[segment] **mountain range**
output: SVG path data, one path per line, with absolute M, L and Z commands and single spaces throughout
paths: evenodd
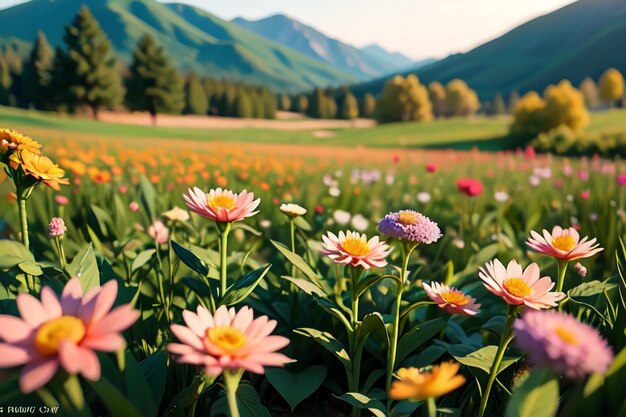
M 626 74 L 626 54 L 623 49 L 626 38 L 626 0 L 580 0 L 560 9 L 522 24 L 505 34 L 466 53 L 453 55 L 429 65 L 405 71 L 404 74 L 416 73 L 424 84 L 434 81 L 446 82 L 455 78 L 461 78 L 477 91 L 481 99 L 490 99 L 498 93 L 505 95 L 513 91 L 521 93 L 531 90 L 542 91 L 548 85 L 566 78 L 577 86 L 587 75 L 597 80 L 606 69 L 614 67 Z M 367 92 L 378 94 L 382 89 L 386 77 L 353 87 L 354 94 L 361 95 Z

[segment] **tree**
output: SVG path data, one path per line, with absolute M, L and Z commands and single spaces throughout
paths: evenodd
M 373 118 L 376 105 L 376 100 L 374 96 L 370 93 L 366 93 L 361 99 L 359 103 L 359 116 L 366 118 Z
M 196 114 L 203 115 L 207 114 L 209 103 L 205 90 L 202 84 L 195 74 L 191 73 L 188 77 L 185 87 L 185 105 L 184 114 Z
M 126 103 L 130 110 L 139 111 L 147 111 L 151 116 L 154 124 L 156 124 L 156 118 L 158 113 L 171 113 L 176 114 L 181 112 L 185 105 L 183 86 L 182 81 L 176 71 L 171 65 L 161 46 L 157 45 L 151 36 L 146 34 L 140 41 L 133 54 L 133 60 L 130 70 L 130 75 L 126 83 L 127 90 Z
M 236 112 L 235 116 L 242 118 L 253 118 L 253 107 L 250 96 L 246 91 L 240 90 L 237 95 L 236 100 Z
M 517 101 L 515 109 L 513 113 L 513 122 L 510 128 L 512 134 L 530 138 L 534 137 L 540 133 L 547 130 L 548 125 L 543 111 L 545 107 L 545 102 L 536 91 L 530 91 Z
M 438 118 L 445 116 L 447 112 L 446 99 L 446 89 L 440 82 L 436 81 L 430 83 L 428 87 L 429 93 L 429 98 L 431 102 L 434 116 Z
M 614 102 L 624 96 L 625 86 L 624 79 L 620 71 L 614 68 L 611 68 L 604 72 L 604 73 L 601 77 L 599 85 L 599 93 L 601 100 L 612 106 Z
M 518 101 L 519 102 L 520 98 L 519 93 L 515 90 L 509 94 L 508 103 L 508 112 L 509 114 L 513 114 L 515 112 Z
M 276 97 L 272 94 L 270 90 L 266 88 L 262 88 L 261 97 L 264 104 L 264 115 L 265 119 L 275 119 L 277 110 L 277 101 Z
M 580 84 L 579 89 L 584 97 L 585 103 L 588 108 L 595 108 L 599 106 L 600 102 L 599 92 L 597 87 L 593 79 L 587 76 Z
M 474 90 L 470 89 L 464 81 L 459 79 L 455 79 L 446 84 L 446 98 L 447 114 L 450 116 L 467 116 L 475 113 L 479 109 L 480 105 L 477 95 Z
M 9 66 L 4 56 L 0 54 L 0 105 L 10 105 L 11 87 L 12 81 Z
M 338 111 L 338 107 L 334 97 L 330 92 L 325 93 L 324 106 L 323 118 L 329 119 L 333 119 L 337 117 Z
M 302 94 L 298 96 L 297 104 L 296 102 L 297 107 L 297 111 L 301 113 L 305 113 L 306 115 L 309 105 L 309 100 L 307 96 L 303 94 Z
M 288 111 L 291 109 L 292 103 L 290 96 L 286 94 L 284 94 L 279 97 L 280 109 L 280 110 L 284 111 Z
M 25 65 L 22 80 L 22 89 L 26 103 L 40 109 L 46 108 L 46 104 L 50 102 L 50 87 L 52 79 L 52 75 L 54 59 L 54 53 L 48 42 L 44 33 L 40 30 L 31 51 L 30 56 Z
M 386 123 L 404 121 L 429 121 L 433 119 L 432 109 L 427 88 L 420 83 L 418 78 L 414 75 L 410 75 L 405 78 L 399 75 L 397 75 L 385 83 L 380 97 L 376 104 L 375 116 L 377 121 L 381 123 Z
M 105 34 L 101 30 L 99 24 L 92 14 L 87 6 L 83 5 L 72 23 L 66 26 L 64 40 L 67 50 L 62 54 L 63 68 L 67 76 L 66 88 L 73 105 L 85 105 L 91 108 L 93 117 L 97 120 L 99 110 L 104 107 L 111 108 L 118 104 L 123 96 L 123 91 L 120 74 L 118 72 L 116 61 L 111 52 L 111 45 Z
M 507 113 L 506 104 L 505 106 L 504 100 L 501 94 L 498 93 L 494 98 L 490 111 L 491 115 L 502 115 Z
M 356 99 L 353 94 L 349 91 L 347 91 L 344 96 L 342 104 L 340 116 L 342 119 L 351 120 L 356 119 L 359 115 L 359 109 L 358 103 Z
M 265 106 L 263 100 L 259 91 L 257 88 L 250 88 L 249 94 L 251 98 L 253 110 L 252 113 L 252 117 L 261 119 L 265 117 Z
M 574 88 L 568 80 L 562 80 L 558 85 L 549 85 L 544 93 L 545 109 L 544 109 L 549 129 L 564 125 L 575 131 L 581 130 L 589 124 L 589 115 L 585 105 L 584 98 L 581 92 Z
M 4 58 L 5 58 L 11 78 L 9 100 L 9 105 L 24 107 L 22 87 L 23 64 L 21 59 L 12 47 L 9 47 L 5 52 Z
M 327 117 L 326 97 L 323 91 L 319 88 L 315 88 L 311 94 L 308 100 L 308 104 L 306 112 L 306 115 L 312 118 L 317 118 L 319 119 Z

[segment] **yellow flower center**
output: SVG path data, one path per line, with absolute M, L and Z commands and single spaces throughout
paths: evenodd
M 210 196 L 208 199 L 208 205 L 212 208 L 220 208 L 228 210 L 231 210 L 237 206 L 235 200 L 232 196 L 224 195 L 218 195 L 214 196 Z
M 243 332 L 236 328 L 230 327 L 212 327 L 207 330 L 207 338 L 215 345 L 222 349 L 226 353 L 232 353 L 237 351 L 246 345 L 247 341 L 247 338 Z
M 419 222 L 419 218 L 418 213 L 410 211 L 400 211 L 398 214 L 398 221 L 403 224 L 406 225 L 414 225 L 418 223 Z
M 440 293 L 441 296 L 446 302 L 460 306 L 470 303 L 466 295 L 459 291 L 447 291 Z
M 45 323 L 37 330 L 34 341 L 36 350 L 44 356 L 52 356 L 58 353 L 61 342 L 66 340 L 77 344 L 84 338 L 86 331 L 85 325 L 79 318 L 72 316 L 62 316 Z
M 568 235 L 564 235 L 558 237 L 552 241 L 552 246 L 557 249 L 559 249 L 565 251 L 571 251 L 576 245 L 574 238 Z
M 346 238 L 341 244 L 342 248 L 351 255 L 356 256 L 362 256 L 367 255 L 370 251 L 368 244 L 364 241 L 358 238 Z
M 507 280 L 504 284 L 507 290 L 513 295 L 517 297 L 522 298 L 528 296 L 531 292 L 531 287 L 521 278 L 512 278 Z
M 578 338 L 569 330 L 562 326 L 557 326 L 554 330 L 557 336 L 566 343 L 572 345 L 577 345 L 579 342 Z

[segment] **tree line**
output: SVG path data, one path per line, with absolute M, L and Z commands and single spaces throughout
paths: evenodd
M 87 6 L 83 6 L 77 14 L 72 23 L 66 26 L 63 41 L 63 46 L 53 50 L 42 31 L 38 34 L 29 56 L 23 61 L 13 48 L 7 48 L 0 56 L 0 104 L 28 108 L 66 112 L 75 112 L 81 108 L 88 108 L 96 120 L 101 109 L 115 109 L 123 106 L 132 111 L 147 111 L 155 121 L 158 114 L 205 114 L 233 117 L 275 118 L 277 107 L 276 97 L 265 87 L 250 86 L 239 83 L 199 77 L 192 73 L 184 76 L 177 71 L 162 47 L 148 33 L 141 39 L 133 53 L 131 66 L 127 68 L 113 56 L 111 44 Z

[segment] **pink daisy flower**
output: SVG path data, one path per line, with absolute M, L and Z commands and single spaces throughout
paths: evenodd
M 275 352 L 289 344 L 289 340 L 283 336 L 270 335 L 275 328 L 277 323 L 264 315 L 254 320 L 252 308 L 243 307 L 237 313 L 233 307 L 229 309 L 225 306 L 219 307 L 213 316 L 205 307 L 198 306 L 197 314 L 187 310 L 183 311 L 183 316 L 186 326 L 173 324 L 170 328 L 174 334 L 182 343 L 172 343 L 168 345 L 168 350 L 175 355 L 180 355 L 177 362 L 204 366 L 205 373 L 216 378 L 225 370 L 235 370 L 242 369 L 259 374 L 264 374 L 264 366 L 281 366 L 292 361 L 288 356 Z
M 111 310 L 117 296 L 118 286 L 117 281 L 110 281 L 101 287 L 94 288 L 84 296 L 79 279 L 74 277 L 66 284 L 60 300 L 49 287 L 43 287 L 40 301 L 28 294 L 22 293 L 17 296 L 17 306 L 21 317 L 0 315 L 0 368 L 8 368 L 23 365 L 19 381 L 20 388 L 23 393 L 30 393 L 46 385 L 54 376 L 60 366 L 70 374 L 79 374 L 87 379 L 95 381 L 100 378 L 101 370 L 95 351 L 114 352 L 124 348 L 127 343 L 120 333 L 130 327 L 138 319 L 138 313 L 128 304 Z
M 182 195 L 186 204 L 191 210 L 204 217 L 212 219 L 218 222 L 230 222 L 239 221 L 252 216 L 258 213 L 258 211 L 254 211 L 260 203 L 260 199 L 254 200 L 254 194 L 243 190 L 240 194 L 234 193 L 230 190 L 222 190 L 221 188 L 213 189 L 206 193 L 196 187 L 188 190 L 187 194 Z
M 551 311 L 526 311 L 514 324 L 517 343 L 523 351 L 528 352 L 530 363 L 539 366 L 548 366 L 558 373 L 573 379 L 581 379 L 589 374 L 606 372 L 613 360 L 613 352 L 608 344 L 593 327 L 580 322 L 573 317 L 565 313 L 553 310 Z
M 62 237 L 65 233 L 67 230 L 67 228 L 63 219 L 59 217 L 53 217 L 50 222 L 48 227 L 49 231 L 49 236 L 52 237 Z
M 422 286 L 429 297 L 443 310 L 451 314 L 456 314 L 472 316 L 477 314 L 480 307 L 480 304 L 475 303 L 476 299 L 467 295 L 462 291 L 450 286 L 443 285 L 438 282 L 433 282 L 429 285 L 423 282 Z
M 550 234 L 545 228 L 542 236 L 535 231 L 531 231 L 531 238 L 528 239 L 527 245 L 537 251 L 555 258 L 570 261 L 593 256 L 603 250 L 596 242 L 596 238 L 589 240 L 587 236 L 581 240 L 577 231 L 572 227 L 565 229 L 559 226 L 555 226 Z
M 501 297 L 510 305 L 525 305 L 534 309 L 543 309 L 557 306 L 557 302 L 564 298 L 565 294 L 561 292 L 550 292 L 555 284 L 550 277 L 540 277 L 540 271 L 538 265 L 535 263 L 530 264 L 525 270 L 515 260 L 511 260 L 506 268 L 498 259 L 487 263 L 484 268 L 480 268 L 479 275 L 487 289 L 494 294 Z
M 321 253 L 327 256 L 336 263 L 341 264 L 348 264 L 354 267 L 362 266 L 366 270 L 375 267 L 381 268 L 387 265 L 385 258 L 391 251 L 390 247 L 376 236 L 368 240 L 366 235 L 350 231 L 345 232 L 341 231 L 337 237 L 331 231 L 321 237 L 323 241 L 322 246 Z

